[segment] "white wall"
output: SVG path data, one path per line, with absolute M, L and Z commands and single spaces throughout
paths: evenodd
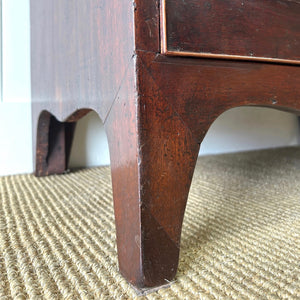
M 250 150 L 285 146 L 298 145 L 299 137 L 298 117 L 289 113 L 268 108 L 252 107 L 239 107 L 227 111 L 220 116 L 212 125 L 202 144 L 200 151 L 201 155 L 229 152 L 247 151 Z
M 0 103 L 0 176 L 12 174 L 29 173 L 33 170 L 32 166 L 31 123 L 31 108 L 30 103 L 18 102 L 20 103 L 9 102 Z
M 6 102 L 23 103 L 25 102 L 30 103 L 30 30 L 29 7 L 29 0 L 2 0 L 2 28 L 3 48 L 2 52 L 3 56 L 3 100 Z
M 95 112 L 90 112 L 87 116 L 83 118 L 77 123 L 70 160 L 70 167 L 93 166 L 105 165 L 109 165 L 109 155 L 107 137 L 104 128 L 100 119 Z
M 277 147 L 292 145 L 297 145 L 299 133 L 297 116 L 287 113 L 271 109 L 254 107 L 243 107 L 229 110 L 220 116 L 212 125 L 202 144 L 200 151 L 200 155 L 204 155 L 231 152 Z M 71 166 L 86 166 L 109 165 L 109 157 L 107 141 L 100 118 L 93 112 L 88 115 L 78 122 L 75 138 L 71 155 Z
M 3 10 L 3 98 L 0 104 L 0 176 L 4 175 L 22 173 L 29 173 L 33 171 L 32 164 L 30 88 L 30 51 L 29 22 L 29 0 L 2 0 Z M 223 114 L 212 126 L 202 145 L 201 154 L 211 154 L 281 146 L 297 144 L 299 135 L 297 118 L 290 114 L 262 108 L 237 108 Z M 71 155 L 71 166 L 93 166 L 109 164 L 109 158 L 107 140 L 100 120 L 95 113 L 91 113 L 79 122 L 75 136 L 74 145 Z
M 0 176 L 9 174 L 26 173 L 32 172 L 32 147 L 31 142 L 32 138 L 31 129 L 30 83 L 30 54 L 29 21 L 29 0 L 2 0 L 2 27 L 3 47 L 2 51 L 3 59 L 2 63 L 3 71 L 3 98 L 0 102 Z

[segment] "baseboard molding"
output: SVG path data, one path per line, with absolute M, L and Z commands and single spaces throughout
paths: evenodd
M 30 173 L 33 171 L 32 153 L 32 140 L 31 117 L 31 104 L 22 102 L 1 102 L 0 105 L 0 176 L 17 174 Z

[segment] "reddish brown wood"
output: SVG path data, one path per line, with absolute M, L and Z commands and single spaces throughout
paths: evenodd
M 120 86 L 133 55 L 134 40 L 133 29 L 133 4 L 128 2 L 124 4 L 115 1 L 85 0 L 72 1 L 64 0 L 30 0 L 31 23 L 32 71 L 32 97 L 34 109 L 41 110 L 44 106 L 62 122 L 77 109 L 87 108 L 96 110 L 104 122 L 113 102 L 116 98 Z
M 151 53 L 139 52 L 139 72 L 143 71 L 142 81 L 147 90 L 144 94 L 155 93 L 157 99 L 165 98 L 187 126 L 194 134 L 195 140 L 200 143 L 209 127 L 218 116 L 228 109 L 239 106 L 265 106 L 282 110 L 292 111 L 296 113 L 300 110 L 300 96 L 298 92 L 300 85 L 300 67 L 297 66 L 247 62 L 238 62 L 202 59 L 168 57 Z M 142 86 L 140 79 L 139 85 Z
M 56 118 L 46 111 L 43 111 L 40 116 L 38 122 L 37 139 L 37 143 L 39 146 L 36 152 L 36 167 L 35 172 L 37 176 L 43 176 L 51 174 L 58 174 L 63 173 L 67 169 L 75 127 L 76 123 L 59 122 Z
M 133 73 L 126 78 L 119 91 L 118 96 L 105 123 L 105 128 L 107 133 L 110 151 L 113 192 L 115 216 L 117 239 L 119 266 L 120 271 L 128 281 L 137 286 L 144 286 L 144 282 L 142 266 L 141 247 L 140 203 L 139 186 L 139 156 L 137 126 L 137 105 L 136 96 L 133 89 L 135 77 Z
M 76 2 L 67 0 L 31 0 L 33 130 L 38 132 L 36 144 L 36 175 L 43 175 L 64 172 L 71 143 L 73 123 L 91 110 L 96 110 L 103 122 L 108 136 L 110 151 L 119 263 L 120 271 L 130 283 L 140 288 L 159 286 L 173 279 L 176 274 L 180 244 L 181 227 L 188 193 L 200 144 L 208 129 L 218 115 L 231 108 L 244 105 L 258 105 L 300 113 L 300 69 L 299 65 L 173 57 L 168 57 L 160 54 L 160 9 L 158 0 L 138 0 L 133 4 L 127 1 L 81 0 Z M 274 1 L 274 7 L 270 7 L 270 1 L 253 1 L 262 16 L 266 7 L 278 14 L 278 5 L 285 4 L 282 27 L 289 20 L 294 21 L 292 8 L 297 7 L 300 1 Z M 284 51 L 287 58 L 294 58 L 296 44 L 291 40 L 291 52 Z M 272 44 L 267 48 L 264 40 L 256 49 L 274 49 Z M 257 25 L 242 24 L 242 18 L 238 18 L 241 29 Z M 296 40 L 299 36 L 299 27 L 294 27 Z M 238 1 L 223 1 L 229 5 L 236 5 Z M 242 40 L 238 45 L 241 50 L 245 47 Z M 193 39 L 193 32 L 188 32 L 188 39 Z M 290 24 L 285 29 L 291 35 Z M 173 4 L 182 5 L 183 1 L 178 1 Z M 273 20 L 279 20 L 276 13 Z M 190 28 L 197 25 L 189 24 Z
M 199 149 L 199 145 L 194 138 L 193 134 L 164 95 L 161 95 L 149 71 L 141 65 L 140 58 L 137 63 L 141 66 L 139 74 L 140 116 L 139 148 L 140 152 L 140 186 L 142 237 L 142 262 L 146 286 L 152 286 L 160 284 L 165 284 L 173 279 L 176 273 L 180 246 L 181 227 L 189 189 Z
M 221 0 L 188 0 L 184 1 L 174 0 L 161 0 L 162 10 L 162 46 L 165 53 L 172 55 L 217 57 L 231 59 L 273 60 L 300 64 L 300 1 L 280 0 L 256 0 L 252 1 L 236 0 L 225 1 Z
M 160 52 L 160 10 L 159 8 L 160 4 L 160 0 L 147 1 L 143 0 L 136 0 L 135 3 L 135 40 L 136 46 L 135 44 L 136 49 L 141 50 L 156 52 Z
M 137 106 L 135 95 L 129 91 L 134 82 L 134 77 L 127 83 L 122 85 L 118 97 L 105 124 L 108 136 L 110 148 L 117 235 L 119 262 L 120 270 L 129 282 L 140 288 L 149 287 L 165 284 L 174 278 L 177 269 L 180 240 L 181 226 L 189 188 L 196 160 L 198 155 L 199 145 L 193 138 L 192 134 L 168 103 L 152 94 Z M 135 117 L 140 114 L 144 114 L 140 120 Z

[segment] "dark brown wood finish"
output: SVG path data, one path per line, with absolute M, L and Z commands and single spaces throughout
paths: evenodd
M 40 116 L 38 122 L 38 128 L 37 143 L 39 146 L 36 153 L 36 165 L 38 166 L 36 169 L 36 175 L 40 176 L 58 173 L 63 173 L 67 168 L 72 144 L 73 136 L 75 128 L 76 123 L 64 122 L 60 122 L 53 116 L 47 111 L 43 111 Z
M 96 110 L 103 122 L 107 133 L 110 151 L 119 263 L 120 271 L 130 283 L 140 288 L 159 286 L 172 280 L 176 274 L 180 245 L 181 227 L 189 189 L 200 145 L 209 127 L 220 114 L 233 107 L 245 105 L 257 105 L 300 113 L 300 67 L 296 65 L 194 58 L 170 57 L 160 54 L 160 0 L 138 0 L 134 3 L 100 0 L 31 0 L 31 27 L 33 122 L 33 131 L 38 133 L 34 143 L 36 150 L 36 174 L 40 176 L 65 172 L 68 159 L 74 126 L 79 119 L 91 110 Z M 274 12 L 273 19 L 278 20 L 278 6 L 283 5 L 283 27 L 288 21 L 294 25 L 294 7 L 298 7 L 299 1 L 252 1 L 262 16 L 266 8 Z M 300 45 L 291 40 L 291 52 L 284 51 L 287 59 L 295 59 Z M 242 23 L 243 18 L 237 18 L 241 29 L 256 26 L 256 21 L 251 25 Z M 243 1 L 223 1 L 229 5 L 236 6 Z M 295 38 L 299 38 L 299 27 L 293 27 Z M 183 1 L 172 1 L 175 7 L 182 5 Z M 189 37 L 183 37 L 190 40 L 194 39 L 193 32 L 188 32 Z M 291 37 L 291 24 L 285 28 Z M 236 49 L 244 49 L 245 45 L 241 42 Z M 264 48 L 266 44 L 256 45 L 258 50 Z M 207 6 L 218 1 L 207 1 Z M 274 3 L 274 8 L 270 8 L 270 2 Z M 222 11 L 214 11 L 218 16 Z M 208 29 L 214 25 L 207 23 Z M 187 24 L 192 28 L 196 24 Z M 274 50 L 272 43 L 269 48 Z
M 296 66 L 263 63 L 222 61 L 218 60 L 167 57 L 151 53 L 140 52 L 139 66 L 141 70 L 147 69 L 148 77 L 143 73 L 143 78 L 147 78 L 144 83 L 148 90 L 145 95 L 155 92 L 159 101 L 163 98 L 172 106 L 185 124 L 194 134 L 195 140 L 200 143 L 209 127 L 218 116 L 228 109 L 238 106 L 264 106 L 284 110 L 294 111 L 300 109 L 300 96 L 298 92 L 300 85 L 300 67 Z M 151 81 L 154 85 L 149 89 Z
M 171 55 L 212 57 L 213 58 L 241 59 L 283 62 L 300 64 L 300 1 L 280 0 L 254 0 L 250 1 L 232 0 L 161 0 L 162 12 L 162 49 L 164 53 Z
M 39 104 L 48 108 L 60 121 L 64 120 L 70 115 L 74 113 L 74 108 L 90 108 L 96 110 L 104 122 L 113 102 L 116 98 L 121 84 L 134 53 L 133 14 L 133 4 L 128 2 L 124 4 L 113 1 L 85 0 L 31 0 L 31 13 L 32 81 L 32 97 L 35 108 Z
M 118 92 L 134 54 L 133 15 L 133 3 L 120 4 L 109 1 L 79 0 L 56 0 L 48 1 L 30 0 L 31 28 L 31 66 L 33 141 L 36 145 L 36 132 L 41 132 L 38 128 L 38 120 L 41 111 L 46 110 L 52 114 L 61 122 L 66 120 L 75 122 L 88 112 L 86 108 L 95 110 L 104 123 L 112 104 L 118 96 Z M 40 164 L 36 164 L 37 173 L 46 175 Z M 33 155 L 36 162 L 36 146 Z M 72 120 L 68 118 L 72 115 Z M 134 72 L 133 68 L 129 71 Z

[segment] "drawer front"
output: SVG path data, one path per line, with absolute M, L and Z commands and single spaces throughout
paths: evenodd
M 300 0 L 229 0 L 161 0 L 161 36 L 162 52 L 167 55 L 192 56 L 233 59 L 240 59 L 278 62 L 300 64 Z

